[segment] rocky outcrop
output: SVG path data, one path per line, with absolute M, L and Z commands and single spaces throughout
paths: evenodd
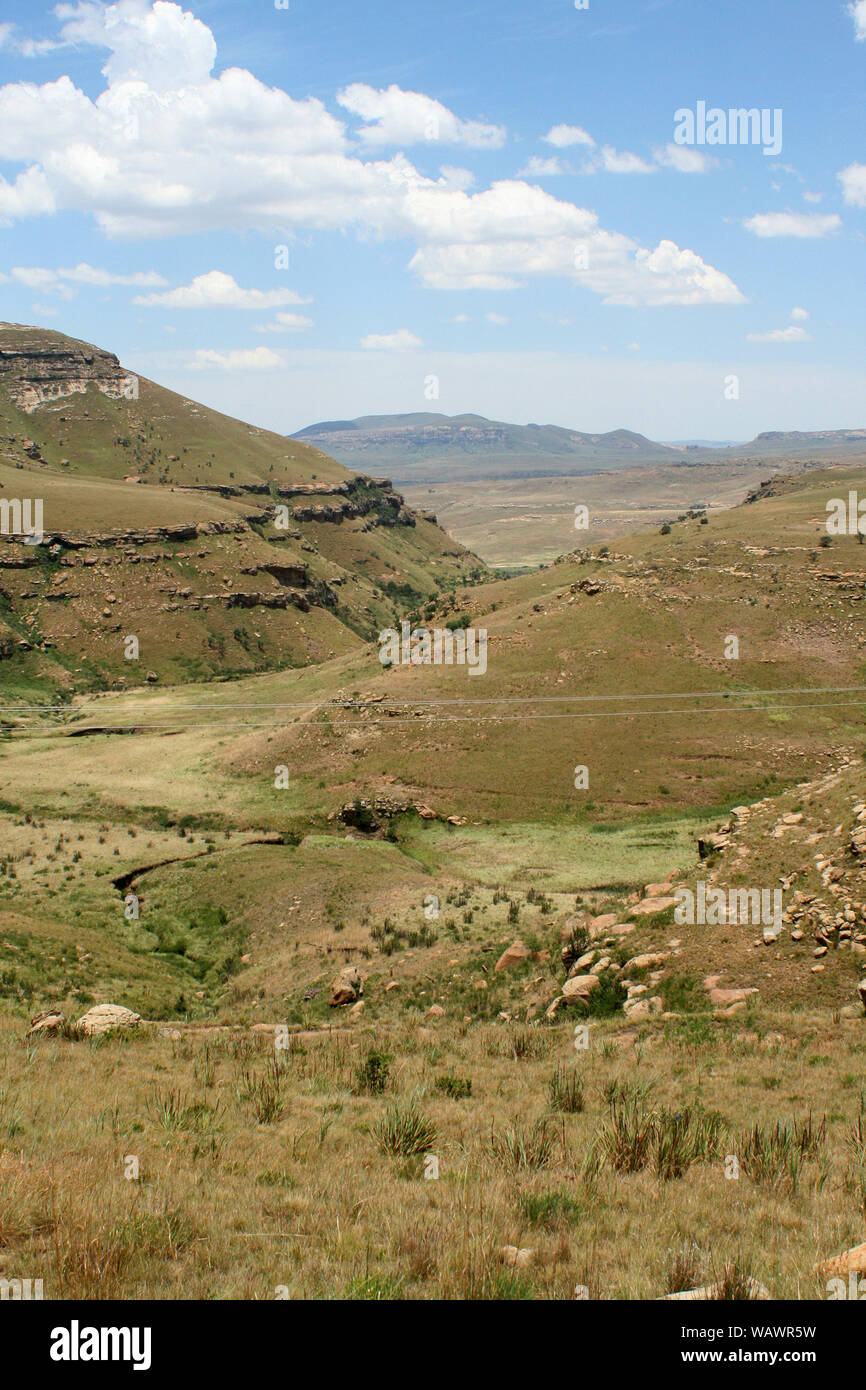
M 91 384 L 109 397 L 135 399 L 138 391 L 137 377 L 122 368 L 116 356 L 87 343 L 72 339 L 57 341 L 36 329 L 18 325 L 3 324 L 3 341 L 0 345 L 0 380 L 6 387 L 11 398 L 20 409 L 30 414 L 42 404 L 74 394 L 84 394 Z

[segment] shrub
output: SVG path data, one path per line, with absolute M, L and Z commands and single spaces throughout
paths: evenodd
M 391 1057 L 383 1052 L 372 1050 L 356 1070 L 355 1092 L 373 1095 L 381 1095 L 387 1087 L 390 1077 L 390 1071 Z

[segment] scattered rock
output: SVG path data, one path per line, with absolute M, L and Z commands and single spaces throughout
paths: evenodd
M 363 978 L 355 966 L 349 965 L 343 968 L 335 978 L 332 983 L 329 1003 L 331 1007 L 335 1007 L 354 1004 L 363 992 Z
M 87 1036 L 98 1035 L 115 1031 L 126 1032 L 136 1030 L 142 1022 L 141 1016 L 121 1006 L 110 1004 L 101 1004 L 93 1007 L 78 1020 L 75 1030 Z
M 578 1002 L 586 1002 L 590 994 L 600 986 L 600 980 L 596 975 L 588 974 L 573 977 L 565 982 L 562 993 L 563 1002 L 567 1004 Z
M 725 1291 L 725 1285 L 721 1283 L 666 1295 L 661 1301 L 718 1301 L 723 1299 Z M 750 1301 L 762 1301 L 771 1300 L 771 1294 L 763 1285 L 753 1279 L 748 1279 L 747 1284 L 747 1296 Z
M 833 1277 L 844 1276 L 850 1273 L 866 1274 L 866 1242 L 847 1251 L 840 1255 L 816 1265 L 816 1273 L 825 1277 Z
M 61 1011 L 50 1009 L 38 1013 L 32 1018 L 28 1036 L 39 1034 L 44 1036 L 58 1034 L 65 1024 L 65 1016 Z
M 500 1254 L 504 1263 L 511 1268 L 526 1268 L 534 1264 L 536 1257 L 536 1251 L 531 1248 L 521 1248 L 511 1245 L 501 1247 Z
M 531 950 L 518 938 L 502 953 L 495 966 L 495 971 L 499 972 L 514 968 L 522 964 L 532 956 Z

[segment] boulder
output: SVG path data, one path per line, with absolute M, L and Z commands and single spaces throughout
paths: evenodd
M 355 966 L 346 965 L 334 979 L 331 986 L 330 1006 L 335 1007 L 354 1004 L 363 992 L 363 978 Z
M 632 970 L 647 969 L 652 970 L 663 966 L 669 957 L 670 952 L 654 952 L 641 954 L 629 960 L 622 968 L 621 974 L 624 974 Z
M 633 915 L 645 916 L 657 914 L 677 905 L 679 900 L 675 897 L 667 896 L 651 897 L 645 898 L 631 909 Z
M 110 1004 L 101 1004 L 93 1007 L 79 1019 L 76 1025 L 76 1030 L 88 1037 L 116 1031 L 131 1032 L 138 1028 L 142 1021 L 141 1016 L 122 1006 Z
M 65 1022 L 65 1015 L 59 1010 L 49 1009 L 36 1014 L 31 1020 L 28 1036 L 40 1035 L 44 1036 L 57 1035 L 62 1029 Z
M 839 1256 L 827 1260 L 816 1265 L 816 1272 L 825 1278 L 845 1276 L 850 1273 L 861 1274 L 866 1274 L 866 1242 L 845 1252 Z
M 533 952 L 518 938 L 502 953 L 495 966 L 495 971 L 500 972 L 515 968 L 531 958 Z
M 588 974 L 569 978 L 563 986 L 562 994 L 563 1002 L 569 1004 L 580 1002 L 587 1002 L 590 994 L 600 986 L 600 980 L 596 975 Z
M 717 1301 L 723 1298 L 725 1291 L 725 1286 L 719 1283 L 711 1285 L 666 1295 L 661 1301 L 679 1300 L 684 1301 Z M 771 1299 L 771 1294 L 763 1285 L 750 1278 L 747 1282 L 747 1296 L 750 1301 L 765 1301 Z
M 511 1245 L 501 1247 L 500 1254 L 504 1264 L 508 1267 L 522 1269 L 530 1266 L 535 1262 L 536 1252 L 533 1248 L 521 1248 Z

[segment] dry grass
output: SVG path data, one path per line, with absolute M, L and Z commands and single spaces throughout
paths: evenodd
M 706 1020 L 706 1036 L 677 1023 L 645 1028 L 642 1045 L 613 1022 L 597 1023 L 580 1070 L 584 1108 L 547 1110 L 552 1061 L 567 1085 L 573 1077 L 568 1026 L 535 1031 L 543 1047 L 515 1052 L 510 1024 L 441 1022 L 435 1032 L 397 1024 L 274 1055 L 271 1041 L 258 1035 L 164 1038 L 155 1028 L 128 1042 L 49 1040 L 27 1048 L 17 1019 L 0 1022 L 0 1270 L 5 1277 L 43 1278 L 47 1297 L 272 1298 L 285 1286 L 293 1298 L 572 1298 L 578 1284 L 600 1298 L 646 1298 L 729 1274 L 732 1291 L 754 1277 L 779 1297 L 822 1297 L 813 1264 L 863 1239 L 862 1150 L 862 1025 L 802 1015 L 760 1017 L 755 1031 Z M 641 1163 L 586 1163 L 618 1123 L 621 1141 L 648 1131 Z M 393 1058 L 385 1090 L 363 1090 L 357 1076 L 373 1046 Z M 506 1243 L 536 1252 L 527 1268 L 507 1268 L 499 1252 Z M 738 1181 L 725 1179 L 726 1157 L 761 1152 L 762 1170 L 744 1157 Z M 472 1082 L 458 1101 L 437 1081 L 449 1076 Z M 439 1159 L 439 1180 L 424 1177 L 430 1153 Z M 796 1184 L 790 1181 L 790 1151 L 799 1154 Z M 814 1064 L 829 1051 L 833 1067 Z

